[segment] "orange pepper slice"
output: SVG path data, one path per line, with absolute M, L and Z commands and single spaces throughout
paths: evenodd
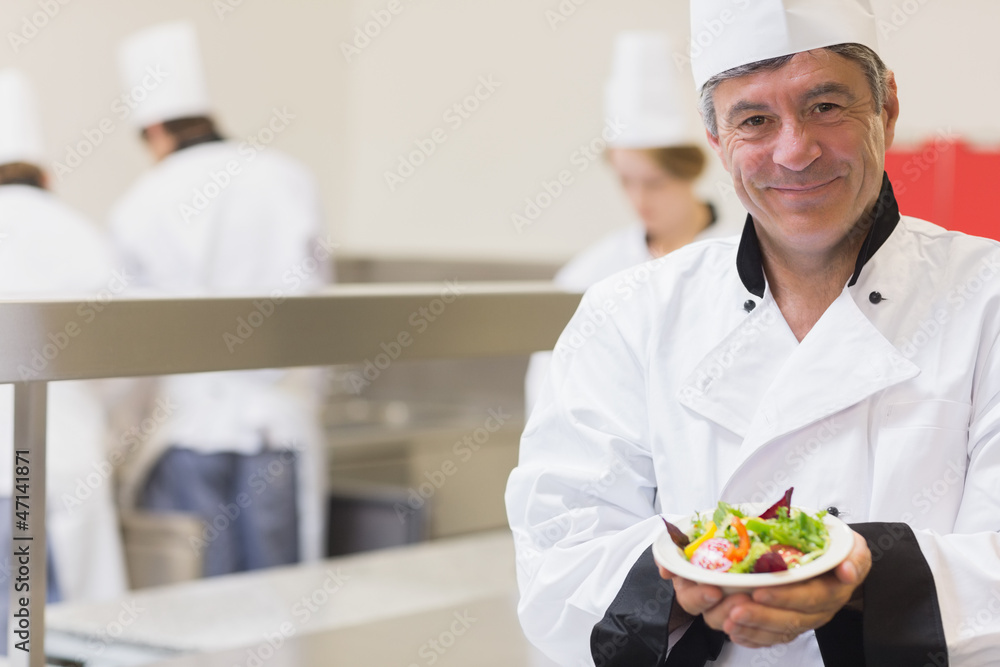
M 747 556 L 750 546 L 750 538 L 744 525 L 737 516 L 732 518 L 732 524 L 735 528 L 739 537 L 739 545 L 731 547 L 725 556 L 734 563 L 740 562 Z

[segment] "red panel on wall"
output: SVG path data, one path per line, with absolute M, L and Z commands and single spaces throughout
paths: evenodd
M 974 151 L 963 145 L 958 145 L 956 165 L 953 209 L 960 228 L 968 233 L 1000 240 L 1000 214 L 997 203 L 997 191 L 1000 186 L 1000 151 L 986 152 Z
M 965 144 L 938 138 L 927 142 L 915 150 L 890 150 L 886 156 L 886 168 L 894 187 L 901 213 L 929 220 L 946 228 L 1000 240 L 1000 220 L 995 193 L 1000 185 L 1000 151 L 988 151 L 974 150 Z
M 886 153 L 885 168 L 891 181 L 902 214 L 930 220 L 943 226 L 947 226 L 944 220 L 936 218 L 934 207 L 934 186 L 936 171 L 935 165 L 940 152 L 936 150 L 932 144 L 928 150 L 920 149 L 909 151 L 892 150 Z

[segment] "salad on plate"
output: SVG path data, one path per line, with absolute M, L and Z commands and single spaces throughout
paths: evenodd
M 672 541 L 683 553 L 684 558 L 693 565 L 708 570 L 735 574 L 772 573 L 798 568 L 815 560 L 827 552 L 830 545 L 830 534 L 824 519 L 826 512 L 822 510 L 812 514 L 790 505 L 793 488 L 789 488 L 780 500 L 757 516 L 749 516 L 739 508 L 720 501 L 713 514 L 699 514 L 692 521 L 691 531 L 686 532 L 664 519 Z

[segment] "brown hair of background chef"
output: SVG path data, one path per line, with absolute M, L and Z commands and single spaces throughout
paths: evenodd
M 212 141 L 219 141 L 223 138 L 217 129 L 214 121 L 209 116 L 193 116 L 166 121 L 162 123 L 164 129 L 176 142 L 176 151 L 195 145 Z M 143 139 L 147 139 L 147 131 L 145 127 L 141 132 Z
M 692 181 L 697 179 L 704 171 L 706 164 L 706 156 L 704 151 L 696 145 L 684 145 L 680 146 L 635 149 L 649 156 L 658 167 L 674 178 L 685 181 Z M 605 153 L 605 159 L 609 158 L 610 152 L 614 148 Z
M 38 166 L 23 162 L 14 162 L 0 165 L 0 185 L 26 185 L 45 189 L 45 177 L 43 172 Z

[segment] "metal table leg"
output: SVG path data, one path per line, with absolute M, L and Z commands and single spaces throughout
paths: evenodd
M 47 583 L 46 578 L 47 562 L 45 522 L 45 501 L 47 382 L 42 382 L 15 383 L 14 418 L 14 485 L 12 499 L 12 550 L 8 652 L 9 664 L 15 667 L 44 667 L 44 613 Z

